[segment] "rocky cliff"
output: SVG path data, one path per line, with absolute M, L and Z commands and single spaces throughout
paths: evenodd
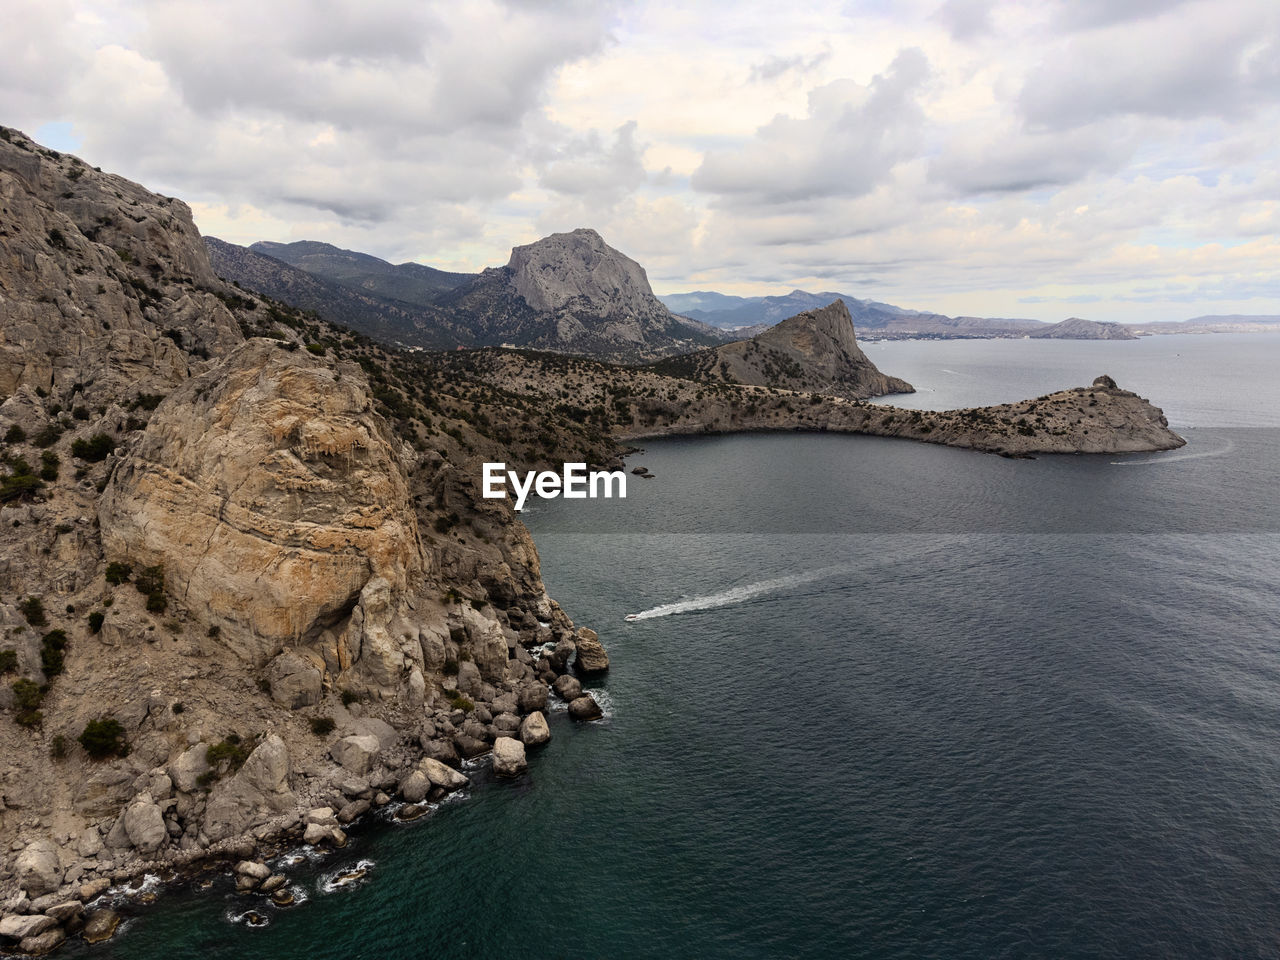
M 515 247 L 506 267 L 486 270 L 475 280 L 441 297 L 439 305 L 469 319 L 480 343 L 508 342 L 516 345 L 629 362 L 684 352 L 720 340 L 720 336 L 708 327 L 675 316 L 654 296 L 643 267 L 605 243 L 595 230 L 578 229 L 569 233 L 555 234 L 528 245 Z
M 914 392 L 910 383 L 882 373 L 858 346 L 851 317 L 842 299 L 826 306 L 794 315 L 750 339 L 659 362 L 654 368 L 660 372 L 701 381 L 776 387 L 782 389 L 859 399 L 887 394 Z
M 465 375 L 436 380 L 412 358 L 287 306 L 250 295 L 217 279 L 186 207 L 0 128 L 0 755 L 0 951 L 45 952 L 78 930 L 93 939 L 110 934 L 117 918 L 95 900 L 109 885 L 147 870 L 232 857 L 242 892 L 280 885 L 253 855 L 270 842 L 342 845 L 345 824 L 398 793 L 410 809 L 467 783 L 458 761 L 498 749 L 503 773 L 519 775 L 525 748 L 545 741 L 545 706 L 553 680 L 608 666 L 597 636 L 576 628 L 543 590 L 534 544 L 507 504 L 478 498 L 479 457 L 539 464 L 553 451 L 521 445 L 520 423 L 551 448 L 595 463 L 609 459 L 612 448 L 552 419 L 543 422 Z M 600 715 L 576 680 L 560 688 L 581 701 L 573 716 Z M 481 401 L 502 401 L 501 425 L 475 415 Z

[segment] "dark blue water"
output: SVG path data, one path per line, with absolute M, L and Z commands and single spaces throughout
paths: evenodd
M 517 783 L 478 782 L 468 797 L 411 826 L 369 825 L 339 856 L 294 873 L 309 902 L 268 914 L 270 926 L 254 930 L 226 919 L 246 905 L 228 890 L 166 893 L 98 957 L 209 957 L 1232 957 L 1280 955 L 1280 517 L 1272 493 L 1280 446 L 1244 375 L 1270 349 L 1268 370 L 1280 368 L 1280 338 L 1207 356 L 1200 372 L 1143 389 L 1194 427 L 1188 448 L 1159 456 L 1043 458 L 1026 462 L 878 438 L 790 435 L 655 442 L 639 458 L 658 478 L 632 481 L 627 501 L 542 503 L 528 513 L 549 590 L 579 622 L 597 627 L 611 652 L 606 722 L 579 728 L 555 714 L 552 740 Z M 1071 384 L 1079 353 L 1050 342 L 1034 355 L 1047 371 L 1026 394 Z M 934 354 L 948 344 L 890 344 L 926 374 L 940 365 L 977 379 L 963 352 Z M 366 883 L 328 893 L 323 876 L 361 859 L 373 862 Z M 1235 393 L 1223 396 L 1189 387 L 1234 373 Z M 1255 416 L 1250 430 L 1221 429 L 1233 404 Z

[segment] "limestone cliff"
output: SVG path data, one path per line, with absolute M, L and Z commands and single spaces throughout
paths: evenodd
M 842 299 L 826 306 L 794 315 L 749 339 L 657 363 L 656 371 L 703 381 L 763 386 L 858 399 L 888 394 L 913 392 L 912 386 L 902 379 L 883 374 L 858 346 L 851 316 Z
M 183 601 L 221 625 L 222 638 L 249 659 L 263 664 L 287 643 L 309 642 L 350 616 L 366 586 L 379 577 L 398 595 L 423 575 L 425 565 L 398 445 L 375 410 L 363 372 L 354 363 L 332 368 L 303 351 L 285 352 L 272 341 L 252 340 L 235 350 L 217 369 L 186 382 L 161 404 L 113 474 L 98 508 L 106 556 L 142 567 L 163 563 L 172 588 Z M 353 653 L 334 640 L 323 653 L 333 673 L 350 665 Z
M 479 277 L 441 297 L 440 305 L 469 319 L 480 343 L 510 342 L 514 345 L 630 362 L 692 350 L 722 338 L 711 328 L 674 316 L 654 295 L 642 266 L 608 245 L 594 229 L 577 229 L 514 248 L 506 267 L 486 270 Z

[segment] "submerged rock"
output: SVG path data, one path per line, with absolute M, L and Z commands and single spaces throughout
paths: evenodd
M 91 911 L 85 918 L 85 923 L 80 935 L 87 942 L 93 944 L 103 942 L 111 938 L 115 933 L 122 919 L 120 915 L 114 909 L 105 908 Z

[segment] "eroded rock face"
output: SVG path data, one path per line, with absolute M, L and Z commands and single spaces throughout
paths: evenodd
M 230 779 L 217 785 L 209 798 L 204 827 L 208 839 L 215 841 L 242 834 L 268 820 L 273 816 L 293 809 L 297 801 L 288 784 L 291 767 L 287 748 L 280 736 L 272 735 L 255 748 L 239 771 Z
M 158 408 L 145 432 L 116 471 L 99 507 L 106 555 L 143 565 L 164 564 L 168 589 L 194 608 L 207 607 L 213 617 L 242 625 L 241 631 L 223 629 L 223 639 L 242 655 L 262 663 L 286 644 L 308 640 L 350 615 L 369 581 L 379 578 L 397 593 L 423 565 L 406 478 L 385 424 L 374 412 L 367 384 L 357 367 L 332 370 L 302 351 L 285 352 L 274 341 L 254 340 L 235 350 L 221 366 L 183 385 Z M 338 650 L 339 666 L 348 667 L 357 650 Z

